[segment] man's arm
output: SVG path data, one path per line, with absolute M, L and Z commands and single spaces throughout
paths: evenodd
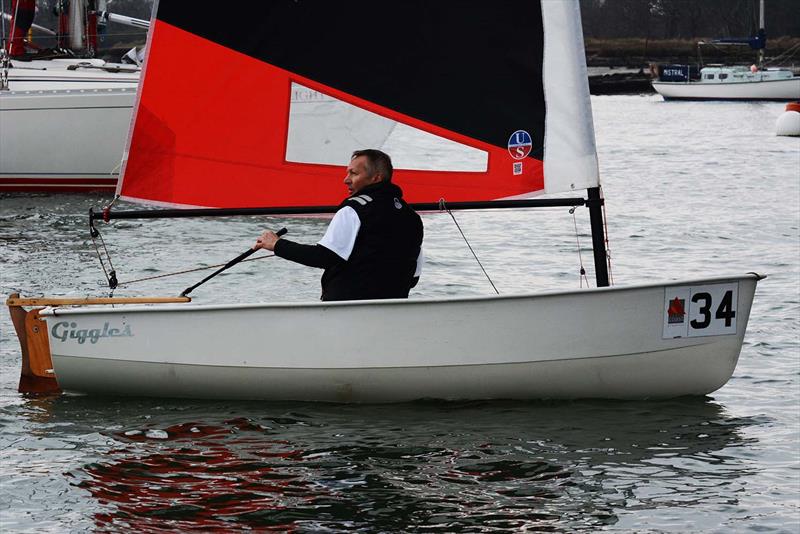
M 278 240 L 274 245 L 274 251 L 275 255 L 300 264 L 311 267 L 326 269 L 344 261 L 342 258 L 332 251 L 321 245 L 306 245 L 293 242 L 283 238 Z
M 417 284 L 421 275 L 424 261 L 425 257 L 424 256 L 424 252 L 421 246 L 416 262 L 416 266 L 415 270 L 410 287 L 414 288 Z
M 253 248 L 274 251 L 275 255 L 307 266 L 326 269 L 340 263 L 347 261 L 353 248 L 360 226 L 360 221 L 355 211 L 349 207 L 344 207 L 335 214 L 324 236 L 317 245 L 304 245 L 283 239 L 272 231 L 265 231 L 257 240 Z

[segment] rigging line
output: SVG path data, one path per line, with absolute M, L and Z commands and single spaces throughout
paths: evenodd
M 0 36 L 0 90 L 7 90 L 9 87 L 8 81 L 10 58 L 5 47 L 10 45 L 6 39 L 6 25 L 4 16 L 0 16 L 0 22 L 2 25 L 2 33 Z M 5 15 L 5 7 L 4 0 L 0 4 L 0 15 Z
M 579 276 L 580 288 L 583 288 L 583 283 L 585 279 L 587 287 L 590 287 L 589 281 L 586 272 L 582 259 L 581 247 L 579 237 L 575 213 L 575 206 L 569 210 L 569 212 L 573 217 L 573 221 L 575 232 L 577 248 L 579 259 L 580 270 L 579 271 L 580 275 Z
M 107 248 L 101 234 L 90 222 L 90 236 L 98 257 L 102 269 L 112 293 L 117 286 L 116 274 Z M 97 243 L 96 238 L 99 238 L 107 259 L 110 268 L 107 270 Z
M 776 57 L 772 58 L 768 61 L 765 61 L 764 64 L 767 65 L 775 64 L 783 61 L 785 56 L 793 57 L 795 53 L 800 49 L 800 43 L 797 43 Z
M 184 274 L 221 267 L 227 264 L 220 264 L 174 272 L 151 276 L 118 283 L 118 286 L 128 285 L 140 282 Z M 272 254 L 271 255 L 259 256 L 259 257 L 242 260 L 241 263 L 258 260 L 266 259 L 274 257 L 276 255 Z
M 109 175 L 113 177 L 114 173 L 118 171 L 121 167 L 123 163 L 123 162 L 122 158 L 116 165 L 109 173 Z M 112 202 L 108 207 L 109 209 L 116 200 L 118 197 L 119 199 L 119 195 L 116 195 Z
M 110 210 L 120 197 L 120 195 L 116 194 L 112 200 L 104 209 L 105 210 Z M 114 170 L 115 170 L 121 167 L 123 161 L 119 161 L 121 162 L 116 166 Z M 112 173 L 113 175 L 113 169 L 112 171 L 111 175 Z
M 445 210 L 451 217 L 461 235 L 479 266 L 494 290 L 496 294 L 500 294 L 495 285 L 481 263 L 456 219 L 451 210 L 447 206 L 445 201 L 442 197 L 439 201 L 439 206 L 440 210 Z

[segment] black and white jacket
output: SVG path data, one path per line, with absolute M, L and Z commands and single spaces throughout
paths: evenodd
M 274 247 L 276 255 L 302 264 L 325 269 L 322 278 L 322 301 L 367 299 L 406 298 L 421 274 L 423 229 L 421 219 L 403 200 L 401 189 L 393 183 L 381 182 L 364 188 L 356 194 L 344 200 L 332 220 L 325 234 L 316 246 L 298 244 L 281 238 Z

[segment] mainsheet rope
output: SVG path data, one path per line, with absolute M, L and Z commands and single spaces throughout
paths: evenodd
M 118 283 L 117 286 L 122 286 L 150 280 L 173 276 L 191 273 L 199 271 L 212 269 L 221 267 L 226 265 L 226 263 L 196 268 L 151 276 Z M 241 263 L 271 258 L 276 256 L 272 254 L 241 260 Z
M 494 290 L 496 294 L 500 294 L 492 280 L 487 272 L 484 268 L 473 249 L 452 212 L 447 206 L 445 201 L 442 197 L 439 201 L 439 206 L 440 210 L 445 211 L 450 215 L 452 219 L 470 251 L 489 282 Z

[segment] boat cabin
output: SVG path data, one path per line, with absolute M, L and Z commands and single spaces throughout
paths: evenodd
M 767 81 L 790 79 L 794 76 L 791 70 L 776 68 L 760 70 L 744 66 L 711 66 L 700 69 L 700 83 L 729 83 L 744 82 Z

